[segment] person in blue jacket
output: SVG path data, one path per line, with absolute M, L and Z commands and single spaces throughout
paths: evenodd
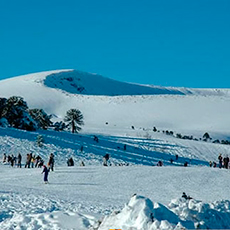
M 47 184 L 48 183 L 48 179 L 49 169 L 44 165 L 43 164 L 43 169 L 42 173 L 44 173 L 44 182 Z

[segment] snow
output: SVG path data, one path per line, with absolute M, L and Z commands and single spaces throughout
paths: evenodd
M 58 70 L 26 75 L 0 81 L 0 97 L 21 96 L 27 101 L 30 108 L 42 108 L 49 114 L 53 114 L 53 120 L 62 120 L 67 110 L 71 108 L 76 108 L 81 110 L 84 116 L 85 125 L 79 134 L 72 134 L 68 132 L 57 132 L 50 130 L 41 130 L 30 132 L 4 127 L 0 127 L 0 158 L 4 153 L 16 155 L 22 154 L 23 168 L 12 167 L 8 164 L 0 162 L 0 229 L 105 229 L 176 229 L 186 228 L 225 229 L 230 228 L 229 201 L 229 171 L 225 169 L 213 168 L 208 167 L 208 161 L 216 161 L 219 154 L 230 155 L 229 145 L 211 143 L 214 139 L 229 140 L 230 123 L 228 115 L 230 111 L 229 101 L 230 89 L 195 89 L 148 86 L 117 82 L 95 74 L 89 74 L 78 71 L 68 70 Z M 50 152 L 55 154 L 55 171 L 49 173 L 49 184 L 44 184 L 40 168 L 24 168 L 26 154 L 31 152 L 43 158 L 47 164 Z M 102 167 L 102 158 L 106 153 L 110 154 L 111 167 Z M 198 140 L 187 140 L 176 138 L 177 133 L 192 136 Z M 74 157 L 75 167 L 67 167 L 66 161 L 69 157 Z M 41 148 L 36 143 L 36 139 L 41 134 L 45 142 Z M 206 142 L 200 140 L 206 131 L 213 139 Z M 188 200 L 180 197 L 184 191 L 194 199 Z M 173 131 L 174 135 L 166 135 L 163 130 Z M 163 167 L 155 166 L 159 160 L 163 161 Z M 100 139 L 98 143 L 93 140 L 94 134 Z M 79 92 L 78 87 L 85 87 L 85 91 Z M 80 167 L 81 160 L 85 163 L 86 167 Z M 153 132 L 154 125 L 160 132 Z M 183 167 L 184 162 L 188 162 L 188 167 Z M 176 155 L 180 156 L 178 160 L 174 160 Z M 174 163 L 169 163 L 172 158 Z
M 157 229 L 152 226 L 165 226 L 166 222 L 173 228 L 180 222 L 185 227 L 191 226 L 191 220 L 195 224 L 205 221 L 204 225 L 206 225 L 210 228 L 227 228 L 229 221 L 229 182 L 230 176 L 228 170 L 215 169 L 207 167 L 191 167 L 187 168 L 181 167 L 116 166 L 112 167 L 92 166 L 79 167 L 81 166 L 68 167 L 66 166 L 56 166 L 54 172 L 50 172 L 49 177 L 49 184 L 43 184 L 42 180 L 41 169 L 12 168 L 7 165 L 0 165 L 1 172 L 0 181 L 1 185 L 0 196 L 0 202 L 1 208 L 0 215 L 1 219 L 0 226 L 1 229 L 13 229 L 15 225 L 19 229 L 87 229 L 91 226 L 96 226 L 98 220 L 103 221 L 99 229 L 114 228 L 127 229 L 134 227 L 133 229 Z M 186 202 L 180 197 L 185 190 L 190 195 L 195 199 Z M 148 226 L 149 218 L 149 213 L 153 213 L 154 222 Z M 127 207 L 127 204 L 123 210 L 123 205 L 131 199 Z M 138 198 L 130 198 L 136 193 Z M 120 211 L 118 216 L 113 214 Z M 217 222 L 214 218 L 222 220 Z M 168 229 L 163 227 L 159 229 Z M 212 225 L 215 221 L 216 225 Z
M 138 195 L 134 195 L 121 211 L 118 212 L 116 211 L 104 218 L 98 229 L 101 230 L 105 230 L 110 228 L 129 229 L 152 229 L 150 230 L 159 229 L 193 229 L 197 228 L 202 229 L 216 229 L 229 228 L 230 216 L 230 201 L 225 201 L 210 203 L 204 203 L 200 201 L 192 199 L 188 200 L 181 198 L 170 201 L 172 202 L 167 207 L 159 203 L 154 203 L 149 199 Z

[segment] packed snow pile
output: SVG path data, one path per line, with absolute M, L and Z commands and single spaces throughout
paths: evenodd
M 55 230 L 72 229 L 87 230 L 95 221 L 94 216 L 86 215 L 79 213 L 76 206 L 59 200 L 48 199 L 39 195 L 20 195 L 12 193 L 13 194 L 4 194 L 0 193 L 0 204 L 1 208 L 0 213 L 0 230 L 17 229 L 44 229 Z
M 230 201 L 217 201 L 213 203 L 206 203 L 193 199 L 180 198 L 171 201 L 171 203 L 167 207 L 159 203 L 154 203 L 149 199 L 138 195 L 134 195 L 121 211 L 115 211 L 110 215 L 104 218 L 97 228 L 99 230 L 115 229 L 130 230 L 143 230 L 166 229 L 226 229 L 230 228 Z

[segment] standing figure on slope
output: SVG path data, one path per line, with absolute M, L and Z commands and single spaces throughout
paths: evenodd
M 43 168 L 42 175 L 44 172 L 44 183 L 47 184 L 48 183 L 48 179 L 49 169 L 44 165 L 43 164 Z
M 54 166 L 54 154 L 52 153 L 51 152 L 48 163 L 49 168 L 53 171 L 54 169 L 53 170 Z
M 103 166 L 108 166 L 109 154 L 105 154 L 105 156 L 103 158 Z
M 6 153 L 4 153 L 3 156 L 3 163 L 5 163 L 7 158 Z
M 222 168 L 222 162 L 223 158 L 221 154 L 220 153 L 218 157 L 219 163 L 219 168 Z
M 21 163 L 22 157 L 20 153 L 18 155 L 18 160 L 17 158 L 18 162 L 17 167 L 20 167 L 21 169 Z

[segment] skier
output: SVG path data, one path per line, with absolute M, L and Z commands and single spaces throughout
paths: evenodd
M 47 184 L 48 183 L 48 179 L 49 169 L 44 165 L 43 164 L 43 168 L 42 175 L 44 172 L 44 183 Z

